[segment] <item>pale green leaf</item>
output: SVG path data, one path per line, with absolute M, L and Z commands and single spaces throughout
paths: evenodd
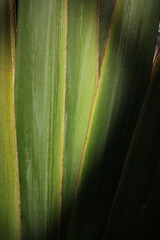
M 22 229 L 23 239 L 45 239 L 51 235 L 58 238 L 61 209 L 62 176 L 62 172 L 64 145 L 64 119 L 65 103 L 66 81 L 66 50 L 67 28 L 67 0 L 56 1 L 48 0 L 29 0 L 27 1 L 19 1 L 18 18 L 17 52 L 16 69 L 16 110 L 17 130 L 18 148 L 20 173 L 22 211 L 22 217 L 23 227 Z

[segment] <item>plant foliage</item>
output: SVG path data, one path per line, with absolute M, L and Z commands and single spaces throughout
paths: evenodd
M 0 0 L 0 133 L 0 217 L 0 239 L 5 240 L 45 240 L 49 239 L 62 240 L 112 240 L 156 239 L 160 214 L 159 204 L 160 196 L 159 187 L 160 183 L 159 174 L 159 127 L 159 92 L 160 53 L 152 65 L 158 26 L 160 19 L 160 0 L 154 0 L 44 0 L 22 0 L 14 2 L 14 0 Z

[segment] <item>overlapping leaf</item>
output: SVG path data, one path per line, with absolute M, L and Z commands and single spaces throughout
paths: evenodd
M 70 213 L 73 204 L 73 200 L 80 164 L 84 143 L 85 145 L 86 136 L 90 115 L 98 78 L 98 60 L 99 56 L 98 45 L 99 36 L 98 27 L 98 0 L 70 0 L 68 3 L 68 28 L 67 51 L 67 69 L 66 100 L 65 123 L 65 138 L 64 161 L 63 193 L 63 197 L 62 201 L 63 205 L 63 217 L 62 221 L 65 222 L 64 227 L 62 230 L 64 237 L 66 234 L 66 229 L 69 221 Z
M 105 0 L 45 0 L 24 0 L 19 1 L 17 45 L 15 105 L 20 177 L 22 209 L 22 231 L 23 239 L 62 239 L 75 240 L 102 239 L 106 223 L 125 157 L 145 92 L 149 84 L 156 35 L 159 18 L 160 2 L 156 0 L 132 0 L 128 1 L 122 0 L 111 1 Z M 14 38 L 9 9 L 13 10 L 13 1 L 1 1 L 0 30 L 2 36 L 0 40 L 1 56 L 0 54 L 1 77 L 0 81 L 2 93 L 0 97 L 1 124 L 0 159 L 3 163 L 0 183 L 6 185 L 1 191 L 5 198 L 1 198 L 0 207 L 4 221 L 1 221 L 3 230 L 2 235 L 4 239 L 18 239 L 20 235 L 20 215 L 18 207 L 18 171 L 17 166 L 14 113 L 13 54 Z M 129 211 L 135 210 L 133 215 L 129 215 L 126 226 L 127 230 L 122 231 L 119 226 L 116 231 L 122 236 L 131 236 L 133 221 L 141 221 L 141 197 L 145 199 L 145 192 L 143 191 L 134 209 L 131 202 Z M 107 230 L 106 236 L 112 236 L 112 230 L 120 216 L 113 213 L 125 194 L 123 187 L 118 187 L 123 189 L 118 191 Z M 153 180 L 153 174 L 145 182 L 150 162 L 145 171 L 142 187 Z M 131 172 L 123 175 L 122 179 L 127 177 L 131 180 L 136 176 Z M 141 173 L 141 167 L 135 164 L 135 168 Z M 139 228 L 137 224 L 134 232 L 135 236 Z M 155 159 L 153 169 L 157 167 Z M 101 70 L 99 75 L 99 65 L 101 65 Z M 137 189 L 135 188 L 131 195 L 135 193 Z M 151 141 L 147 145 L 152 147 Z M 131 171 L 129 166 L 126 171 Z M 119 185 L 123 185 L 123 179 Z
M 48 234 L 58 238 L 61 211 L 63 210 L 62 217 L 62 227 L 65 231 L 67 225 L 66 220 L 69 216 L 69 210 L 72 205 L 72 201 L 74 194 L 80 161 L 82 153 L 93 100 L 96 87 L 98 72 L 98 27 L 97 14 L 98 10 L 97 1 L 53 1 L 49 0 L 45 1 L 23 1 L 19 2 L 17 56 L 16 75 L 16 105 L 17 127 L 18 145 L 20 172 L 23 228 L 23 238 L 45 239 Z
M 159 18 L 160 3 L 156 1 L 129 1 L 117 0 L 114 9 L 114 14 L 112 18 L 111 26 L 106 48 L 100 76 L 99 84 L 96 97 L 93 106 L 93 111 L 84 148 L 79 176 L 79 181 L 76 199 L 76 204 L 71 222 L 68 240 L 73 239 L 78 236 L 78 239 L 96 239 L 100 237 L 103 231 L 108 214 L 110 209 L 121 171 L 130 140 L 142 101 L 150 79 L 150 75 L 154 50 L 154 46 L 157 33 L 157 29 Z M 150 20 L 152 17 L 152 23 L 150 26 Z M 98 227 L 100 230 L 94 232 Z

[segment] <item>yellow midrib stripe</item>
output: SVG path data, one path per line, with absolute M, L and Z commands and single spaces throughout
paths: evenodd
M 65 30 L 65 48 L 64 46 L 65 52 L 65 62 L 64 67 L 65 65 L 64 72 L 64 96 L 63 113 L 63 122 L 62 139 L 62 151 L 61 168 L 61 177 L 60 194 L 60 209 L 59 224 L 61 224 L 62 210 L 62 202 L 63 190 L 63 186 L 64 170 L 64 156 L 65 140 L 65 122 L 66 106 L 66 81 L 67 65 L 67 41 L 68 25 L 68 0 L 65 0 L 65 14 L 66 12 L 65 20 L 66 18 L 65 25 L 66 23 Z

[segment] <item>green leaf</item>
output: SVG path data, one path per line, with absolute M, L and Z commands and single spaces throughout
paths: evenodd
M 62 220 L 62 226 L 64 234 L 67 226 L 66 220 L 70 215 L 79 167 L 87 130 L 90 114 L 98 77 L 98 26 L 97 21 L 98 13 L 97 0 L 93 1 L 68 1 L 54 1 L 48 0 L 44 2 L 42 1 L 25 1 L 19 3 L 17 52 L 16 73 L 16 112 L 17 126 L 18 148 L 20 167 L 23 231 L 23 239 L 45 239 L 49 235 L 58 238 L 60 221 L 60 216 L 63 209 Z
M 108 34 L 112 16 L 113 14 L 114 5 L 116 1 L 117 0 L 99 0 L 100 4 L 99 8 L 99 16 L 100 34 L 99 44 L 100 50 L 100 56 L 99 61 L 100 59 L 100 64 L 102 63 L 102 59 L 104 54 L 104 51 Z
M 156 1 L 136 0 L 127 1 L 121 0 L 117 0 L 112 19 L 110 31 L 107 42 L 104 58 L 101 69 L 99 84 L 93 107 L 93 109 L 81 163 L 81 168 L 79 174 L 77 193 L 75 199 L 75 205 L 72 217 L 68 239 L 94 239 L 101 238 L 105 225 L 114 195 L 119 179 L 124 160 L 136 121 L 150 78 L 155 41 L 157 33 L 157 29 L 159 18 L 160 2 Z
M 14 99 L 14 72 L 15 50 L 14 15 L 14 1 L 10 0 L 10 1 L 1 0 L 0 3 L 0 238 L 3 240 L 16 240 L 20 239 L 21 226 L 20 213 L 19 179 L 18 168 L 16 139 L 15 122 Z
M 17 132 L 21 190 L 23 231 L 23 239 L 45 239 L 51 235 L 58 238 L 59 232 L 59 226 L 61 210 L 62 172 L 64 145 L 64 121 L 65 103 L 66 81 L 66 53 L 67 31 L 67 0 L 56 1 L 48 0 L 30 0 L 26 1 L 19 1 L 18 18 L 17 52 L 16 69 L 16 110 Z
M 68 11 L 68 31 L 67 54 L 67 74 L 66 97 L 65 126 L 65 138 L 64 161 L 63 193 L 63 216 L 62 222 L 64 222 L 64 226 L 62 231 L 64 236 L 66 235 L 66 231 L 69 220 L 71 208 L 72 208 L 74 194 L 80 166 L 80 162 L 86 137 L 88 125 L 90 119 L 90 115 L 98 78 L 98 67 L 99 47 L 98 43 L 99 39 L 98 24 L 98 0 L 69 0 Z
M 158 209 L 157 201 L 159 198 L 159 191 L 156 193 L 154 189 L 154 184 L 151 189 L 152 182 L 159 185 L 159 179 L 156 173 L 159 169 L 160 150 L 159 146 L 160 138 L 160 110 L 159 106 L 160 98 L 160 56 L 159 54 L 158 67 L 156 66 L 152 81 L 143 105 L 132 140 L 127 156 L 118 188 L 116 193 L 107 227 L 106 235 L 106 239 L 131 239 L 132 235 L 134 239 L 152 239 L 152 230 L 154 218 L 155 211 L 151 211 L 154 207 Z M 140 227 L 141 218 L 146 214 L 145 222 L 143 223 L 142 227 L 149 225 L 147 231 L 146 229 L 141 232 L 139 228 Z M 151 194 L 150 199 L 147 200 L 149 194 Z M 142 238 L 138 238 L 141 233 Z M 146 209 L 142 208 L 146 205 Z M 149 234 L 145 234 L 145 230 Z M 146 237 L 144 238 L 144 233 Z

